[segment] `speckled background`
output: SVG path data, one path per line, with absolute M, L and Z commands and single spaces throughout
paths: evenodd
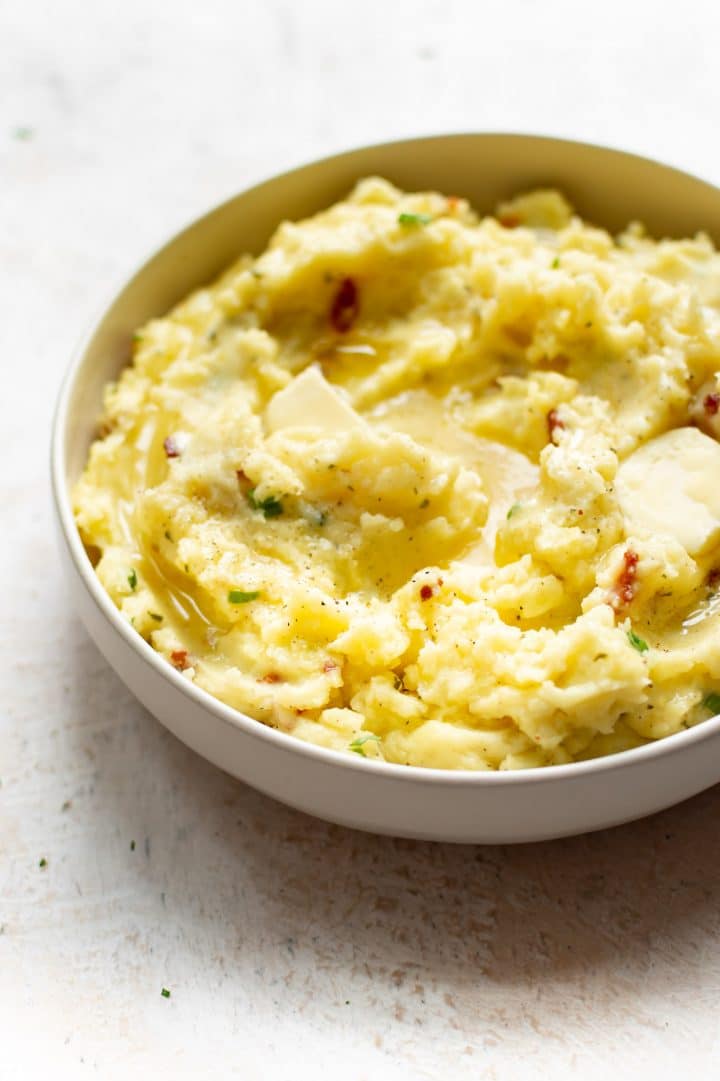
M 361 835 L 307 818 L 254 793 L 189 753 L 135 703 L 97 653 L 69 607 L 55 553 L 47 477 L 47 446 L 53 399 L 73 343 L 116 282 L 170 230 L 261 175 L 354 144 L 431 131 L 480 129 L 544 131 L 626 146 L 720 180 L 716 139 L 720 8 L 693 0 L 664 9 L 612 0 L 592 9 L 573 2 L 294 3 L 6 2 L 0 5 L 0 231 L 2 411 L 0 667 L 0 1074 L 2 1081 L 31 1078 L 205 1078 L 478 1079 L 715 1077 L 720 1069 L 720 788 L 643 823 L 583 838 L 519 848 L 451 847 Z

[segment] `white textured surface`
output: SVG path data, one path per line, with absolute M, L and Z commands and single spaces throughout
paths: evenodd
M 46 470 L 48 430 L 55 390 L 76 337 L 116 281 L 171 229 L 258 177 L 345 146 L 422 132 L 480 129 L 543 131 L 635 148 L 718 180 L 716 43 L 720 8 L 697 0 L 678 4 L 672 21 L 649 3 L 501 2 L 191 3 L 7 1 L 0 9 L 0 275 L 2 279 L 2 552 L 0 770 L 0 1077 L 5 1081 L 34 1077 L 313 1078 L 567 1078 L 716 1076 L 720 1067 L 717 991 L 720 980 L 720 788 L 644 823 L 585 838 L 516 849 L 457 848 L 364 836 L 311 820 L 257 795 L 196 758 L 165 733 L 123 690 L 67 608 L 51 533 Z

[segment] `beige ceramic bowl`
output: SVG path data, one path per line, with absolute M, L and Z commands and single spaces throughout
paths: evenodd
M 640 218 L 654 235 L 687 236 L 702 228 L 720 240 L 720 190 L 663 165 L 613 150 L 541 137 L 472 134 L 420 139 L 360 149 L 299 168 L 242 193 L 187 228 L 147 261 L 116 297 L 82 343 L 60 394 L 52 442 L 53 491 L 66 573 L 82 620 L 104 656 L 147 708 L 183 742 L 226 771 L 289 805 L 344 825 L 401 836 L 452 841 L 504 843 L 545 839 L 598 829 L 646 815 L 684 799 L 720 780 L 720 717 L 643 748 L 584 763 L 505 773 L 452 772 L 387 764 L 306 744 L 238 713 L 183 679 L 124 622 L 97 580 L 79 538 L 71 512 L 70 489 L 84 465 L 101 406 L 101 390 L 128 361 L 132 331 L 151 317 L 161 315 L 189 292 L 212 277 L 244 250 L 259 252 L 281 219 L 307 216 L 341 198 L 361 175 L 381 174 L 405 189 L 434 189 L 467 197 L 480 212 L 490 210 L 499 200 L 536 185 L 559 185 L 584 217 L 615 231 Z

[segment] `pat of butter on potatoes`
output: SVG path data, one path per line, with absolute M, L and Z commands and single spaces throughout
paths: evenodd
M 313 366 L 306 369 L 286 386 L 275 394 L 267 406 L 265 420 L 270 434 L 285 428 L 300 427 L 319 428 L 326 432 L 341 432 L 356 427 L 364 427 L 365 423 L 360 416 L 327 381 L 317 367 Z
M 720 540 L 720 444 L 695 428 L 686 427 L 667 432 L 637 449 L 620 467 L 616 481 L 618 497 L 629 531 L 640 536 L 659 534 L 671 536 L 680 543 L 691 556 L 700 555 Z

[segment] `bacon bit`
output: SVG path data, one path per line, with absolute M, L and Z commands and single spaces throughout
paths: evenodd
M 339 333 L 345 333 L 350 330 L 358 314 L 359 304 L 357 287 L 353 279 L 347 277 L 342 281 L 333 301 L 330 313 L 330 321 L 335 330 Z
M 327 659 L 323 664 L 322 668 L 323 672 L 328 673 L 335 670 L 339 667 L 337 663 L 333 660 Z
M 278 683 L 282 681 L 282 677 L 275 672 L 270 672 L 264 676 L 257 679 L 257 682 L 272 684 Z
M 175 668 L 181 671 L 191 667 L 190 663 L 188 659 L 188 654 L 186 650 L 173 650 L 170 655 L 171 662 Z
M 716 415 L 720 407 L 720 394 L 716 393 L 711 393 L 706 395 L 703 401 L 703 407 L 707 415 Z
M 163 440 L 163 445 L 167 458 L 176 458 L 180 456 L 180 450 L 173 436 L 168 436 Z
M 564 430 L 566 426 L 565 424 L 559 416 L 556 409 L 551 409 L 547 415 L 547 427 L 550 440 L 554 442 L 554 434 L 556 430 Z
M 250 483 L 250 479 L 247 475 L 241 468 L 236 471 L 236 476 L 239 484 L 243 485 L 247 483 Z
M 419 591 L 420 598 L 424 601 L 428 600 L 435 595 L 436 590 L 431 584 L 424 584 Z M 443 577 L 437 577 L 436 582 L 437 588 L 441 588 L 444 583 Z
M 609 603 L 616 612 L 624 606 L 630 604 L 634 597 L 636 588 L 637 568 L 639 557 L 637 553 L 631 550 L 626 550 L 623 556 L 624 565 L 613 587 L 613 594 Z
M 521 223 L 521 219 L 518 215 L 510 213 L 503 214 L 498 217 L 498 221 L 504 228 L 511 229 L 518 227 Z

